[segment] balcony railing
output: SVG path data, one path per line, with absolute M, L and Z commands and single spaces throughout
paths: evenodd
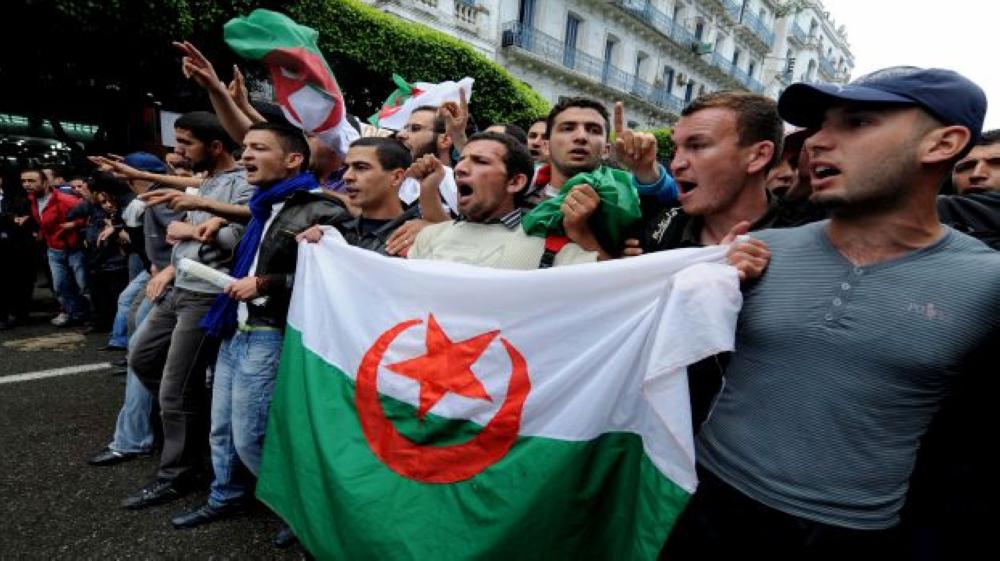
M 809 37 L 805 30 L 800 27 L 797 23 L 793 23 L 791 29 L 791 37 L 803 46 L 807 44 L 809 40 Z
M 517 47 L 534 54 L 555 65 L 581 73 L 606 86 L 629 93 L 671 112 L 678 113 L 683 107 L 683 103 L 663 88 L 655 86 L 607 62 L 575 48 L 568 48 L 563 41 L 515 21 L 504 23 L 502 43 L 504 47 Z
M 734 21 L 738 22 L 740 18 L 741 6 L 739 3 L 734 0 L 720 0 L 726 12 L 732 19 Z
M 687 51 L 692 49 L 692 45 L 700 42 L 695 35 L 680 23 L 676 22 L 667 14 L 653 7 L 648 0 L 613 0 L 613 3 L 642 21 Z
M 836 69 L 833 63 L 828 59 L 821 56 L 819 59 L 819 66 L 820 72 L 826 76 L 830 80 L 834 79 L 838 74 Z
M 767 27 L 764 22 L 755 15 L 748 11 L 744 11 L 742 24 L 743 23 L 769 47 L 773 47 L 774 35 Z

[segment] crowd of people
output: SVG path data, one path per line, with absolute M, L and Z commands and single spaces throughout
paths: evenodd
M 166 159 L 147 153 L 92 158 L 96 175 L 64 181 L 58 169 L 23 169 L 20 178 L 28 200 L 0 191 L 0 245 L 5 262 L 35 263 L 42 243 L 61 311 L 52 324 L 110 329 L 108 348 L 128 349 L 125 394 L 110 443 L 89 462 L 101 467 L 159 452 L 159 467 L 151 483 L 122 501 L 123 508 L 140 509 L 175 499 L 210 484 L 205 504 L 171 518 L 175 528 L 192 528 L 240 513 L 252 499 L 295 272 L 297 247 L 336 229 L 349 244 L 393 258 L 446 260 L 496 268 L 535 269 L 623 258 L 687 247 L 730 243 L 728 259 L 739 271 L 745 290 L 735 352 L 692 365 L 689 374 L 701 485 L 663 550 L 670 559 L 749 551 L 791 558 L 839 558 L 849 554 L 932 557 L 963 551 L 986 537 L 983 490 L 991 463 L 982 452 L 990 350 L 1000 340 L 1000 135 L 982 131 L 987 99 L 979 87 L 953 71 L 902 67 L 877 72 L 845 86 L 794 84 L 777 101 L 740 90 L 709 93 L 689 103 L 672 129 L 676 150 L 670 162 L 659 162 L 655 136 L 625 127 L 625 107 L 577 97 L 564 99 L 524 129 L 508 122 L 473 131 L 466 99 L 414 109 L 402 130 L 358 139 L 342 154 L 221 82 L 211 64 L 191 44 L 181 44 L 185 74 L 207 91 L 214 110 L 185 113 L 175 122 L 176 148 Z M 0 328 L 26 322 L 36 270 L 28 265 L 6 274 L 0 296 Z M 192 261 L 235 278 L 222 288 L 184 265 Z M 279 546 L 295 541 L 287 528 L 274 538 Z M 623 209 L 632 199 L 641 212 L 630 220 Z

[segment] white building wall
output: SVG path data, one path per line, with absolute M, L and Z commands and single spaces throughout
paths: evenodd
M 660 127 L 674 122 L 685 103 L 688 84 L 693 84 L 691 97 L 718 89 L 744 88 L 776 97 L 791 80 L 802 80 L 812 67 L 815 79 L 845 81 L 854 65 L 848 44 L 818 0 L 811 0 L 806 9 L 780 18 L 777 0 L 534 0 L 535 8 L 530 27 L 519 22 L 521 0 L 364 0 L 375 7 L 411 21 L 422 23 L 463 40 L 501 65 L 553 103 L 561 97 L 583 95 L 600 99 L 610 107 L 614 101 L 625 100 L 628 118 L 641 128 Z M 575 53 L 567 58 L 564 46 L 569 13 L 580 19 Z M 792 38 L 793 21 L 807 32 L 815 19 L 814 37 Z M 610 37 L 616 40 L 609 65 L 605 67 L 605 45 Z M 795 68 L 791 75 L 786 72 L 788 51 L 795 57 Z M 706 43 L 708 52 L 695 53 L 691 43 Z M 646 56 L 636 72 L 636 59 L 639 52 Z M 700 23 L 702 30 L 701 39 L 694 37 Z M 732 59 L 737 50 L 739 54 L 735 66 Z

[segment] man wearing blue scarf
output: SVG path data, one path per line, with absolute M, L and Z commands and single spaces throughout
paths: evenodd
M 242 164 L 246 168 L 248 181 L 257 188 L 249 203 L 252 217 L 238 246 L 230 274 L 237 279 L 220 294 L 201 323 L 208 333 L 223 338 L 217 359 L 213 388 L 210 438 L 212 462 L 215 475 L 207 502 L 194 510 L 177 515 L 171 521 L 176 528 L 193 527 L 220 519 L 240 511 L 252 497 L 253 481 L 258 471 L 268 409 L 275 382 L 296 264 L 297 250 L 295 235 L 315 224 L 337 225 L 353 218 L 341 203 L 319 193 L 317 178 L 305 171 L 309 165 L 309 147 L 301 131 L 284 124 L 260 123 L 252 126 L 244 138 Z

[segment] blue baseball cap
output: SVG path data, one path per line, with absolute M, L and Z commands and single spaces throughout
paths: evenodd
M 135 152 L 127 155 L 122 159 L 124 163 L 132 167 L 146 172 L 164 174 L 169 170 L 164 162 L 154 155 L 146 152 Z
M 794 83 L 783 92 L 778 101 L 779 113 L 784 120 L 794 125 L 809 128 L 815 128 L 821 125 L 826 110 L 834 104 L 845 101 L 849 102 L 919 106 L 947 125 L 958 125 L 968 128 L 972 136 L 969 146 L 974 145 L 980 137 L 987 106 L 987 99 L 983 90 L 975 83 L 954 71 L 936 68 L 925 69 L 911 66 L 897 66 L 879 70 L 861 77 L 848 84 L 820 83 Z

